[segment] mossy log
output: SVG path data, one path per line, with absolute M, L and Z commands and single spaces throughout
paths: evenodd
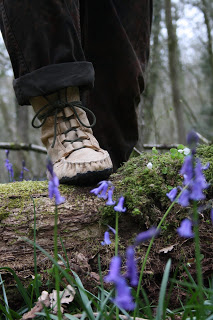
M 34 264 L 33 247 L 26 242 L 24 238 L 33 239 L 34 225 L 34 203 L 36 214 L 36 242 L 44 249 L 53 255 L 54 203 L 48 196 L 48 182 L 25 181 L 0 185 L 0 267 L 11 267 L 24 282 L 29 283 L 34 272 Z M 133 242 L 135 235 L 158 223 L 170 204 L 166 194 L 170 189 L 182 183 L 182 178 L 179 174 L 182 160 L 172 159 L 170 153 L 160 154 L 143 153 L 141 156 L 130 159 L 117 173 L 111 176 L 111 180 L 115 186 L 115 196 L 125 195 L 127 212 L 120 215 L 119 230 L 120 244 L 120 254 L 124 258 L 126 247 Z M 110 260 L 114 253 L 114 242 L 109 246 L 102 246 L 103 235 L 109 223 L 113 226 L 115 214 L 112 207 L 106 207 L 104 200 L 94 196 L 90 192 L 91 188 L 60 185 L 60 192 L 67 200 L 58 207 L 58 232 L 64 245 L 72 269 L 79 274 L 88 289 L 94 288 L 99 283 L 98 270 L 98 254 L 101 256 L 103 273 L 107 271 Z M 164 268 L 168 259 L 172 257 L 172 271 L 181 261 L 185 263 L 190 262 L 191 273 L 195 275 L 193 239 L 184 239 L 177 236 L 176 229 L 183 218 L 190 216 L 192 208 L 183 208 L 176 203 L 161 229 L 161 234 L 155 241 L 146 266 L 144 284 L 151 299 L 156 297 Z M 206 279 L 212 272 L 213 258 L 212 254 L 213 244 L 213 231 L 209 216 L 209 211 L 212 206 L 213 158 L 213 146 L 209 147 L 200 147 L 197 153 L 201 156 L 203 164 L 210 162 L 210 167 L 206 172 L 207 181 L 212 184 L 206 192 L 206 200 L 201 203 L 204 207 L 200 219 L 201 250 L 204 257 L 202 261 L 204 275 Z M 38 271 L 42 276 L 45 285 L 47 276 L 46 270 L 51 267 L 51 263 L 46 256 L 37 249 L 37 263 Z M 139 264 L 143 261 L 148 244 L 144 243 L 137 250 Z M 10 275 L 5 271 L 1 270 L 5 283 L 14 284 Z M 65 258 L 60 239 L 58 239 L 59 253 Z M 152 169 L 147 168 L 148 161 L 153 163 Z M 150 282 L 151 278 L 154 284 Z

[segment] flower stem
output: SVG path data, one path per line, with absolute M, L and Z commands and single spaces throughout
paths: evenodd
M 197 201 L 193 201 L 193 214 L 194 226 L 194 230 L 195 238 L 194 236 L 195 250 L 195 254 L 196 266 L 197 276 L 198 290 L 199 302 L 199 306 L 201 306 L 201 311 L 204 300 L 203 293 L 203 279 L 202 275 L 201 256 L 200 247 L 199 228 L 199 214 L 197 208 Z
M 116 210 L 116 214 L 115 229 L 116 230 L 115 237 L 115 256 L 118 256 L 118 244 L 119 240 L 118 235 L 118 222 L 119 214 Z
M 57 311 L 58 319 L 61 320 L 62 318 L 61 311 L 60 294 L 60 290 L 59 275 L 59 271 L 56 265 L 55 267 L 55 288 L 57 292 Z M 56 263 L 58 260 L 58 249 L 57 245 L 58 233 L 58 214 L 57 205 L 55 205 L 55 214 L 54 231 L 54 256 Z
M 138 301 L 140 292 L 140 290 L 142 282 L 143 275 L 147 260 L 152 246 L 155 238 L 153 237 L 151 240 L 149 245 L 141 268 L 140 275 L 137 288 L 136 297 L 136 301 Z M 160 229 L 161 226 L 167 217 L 172 208 L 176 202 L 175 200 L 169 207 L 165 213 L 157 227 L 157 229 Z M 135 320 L 137 308 L 135 308 L 133 318 Z M 179 198 L 180 194 L 179 195 L 176 199 L 177 200 Z
M 119 212 L 116 211 L 116 215 L 115 228 L 116 232 L 115 235 L 115 256 L 118 256 L 118 244 L 119 240 L 118 235 L 118 224 Z M 116 320 L 119 320 L 119 309 L 120 308 L 116 307 Z

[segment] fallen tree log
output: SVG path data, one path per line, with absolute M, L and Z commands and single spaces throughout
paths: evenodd
M 36 242 L 53 256 L 54 202 L 48 198 L 48 182 L 25 181 L 0 185 L 0 267 L 9 267 L 13 269 L 26 285 L 30 282 L 34 273 L 34 265 L 33 248 L 23 238 L 33 239 L 34 225 L 34 202 L 36 210 Z M 126 247 L 133 242 L 135 235 L 158 223 L 169 206 L 170 202 L 166 195 L 170 188 L 182 184 L 182 179 L 179 173 L 181 161 L 177 159 L 172 159 L 170 154 L 160 155 L 144 153 L 139 157 L 133 158 L 127 163 L 115 174 L 110 177 L 115 187 L 115 193 L 118 198 L 122 193 L 126 200 L 127 213 L 121 214 L 119 222 L 120 254 L 124 259 Z M 105 207 L 105 201 L 90 193 L 91 187 L 63 186 L 60 187 L 61 194 L 66 198 L 65 202 L 58 207 L 58 233 L 63 242 L 71 268 L 77 272 L 88 289 L 93 291 L 99 282 L 98 267 L 98 257 L 100 253 L 103 273 L 107 272 L 111 258 L 114 254 L 114 242 L 109 246 L 102 246 L 103 235 L 109 223 L 113 226 L 115 214 L 112 207 Z M 180 238 L 175 231 L 181 220 L 191 214 L 191 208 L 182 208 L 176 203 L 162 229 L 161 234 L 155 241 L 149 257 L 145 272 L 144 285 L 148 292 L 150 300 L 157 299 L 160 284 L 165 265 L 168 259 L 172 257 L 172 271 L 181 262 L 186 263 L 190 262 L 190 271 L 195 277 L 194 249 L 193 240 Z M 213 257 L 212 259 L 213 239 L 212 225 L 209 221 L 209 212 L 212 205 L 212 195 L 213 189 L 211 185 L 206 194 L 207 198 L 200 204 L 205 207 L 200 217 L 200 232 L 202 253 L 204 257 L 202 261 L 204 278 L 208 278 L 212 273 Z M 206 172 L 207 181 L 212 183 L 213 153 L 213 146 L 200 147 L 198 152 L 201 156 L 204 165 L 210 160 L 210 167 Z M 38 271 L 41 275 L 44 286 L 48 277 L 46 270 L 52 266 L 47 257 L 37 250 L 37 263 Z M 5 283 L 11 286 L 11 296 L 14 300 L 14 281 L 9 273 L 1 270 Z M 139 264 L 141 264 L 146 253 L 148 244 L 144 243 L 137 250 Z M 59 253 L 65 258 L 65 254 L 59 238 L 58 241 Z M 153 163 L 152 169 L 147 168 L 148 161 Z M 174 294 L 174 300 L 178 298 Z

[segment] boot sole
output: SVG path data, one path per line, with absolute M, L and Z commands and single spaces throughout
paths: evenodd
M 72 177 L 66 177 L 66 176 L 60 179 L 60 183 L 63 184 L 73 185 L 86 186 L 93 185 L 96 183 L 108 178 L 113 171 L 112 167 L 101 171 L 89 171 L 86 173 L 82 173 L 84 174 L 78 173 L 76 176 Z

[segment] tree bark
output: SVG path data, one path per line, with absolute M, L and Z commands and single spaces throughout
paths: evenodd
M 5 184 L 0 184 L 0 271 L 8 293 L 8 284 L 14 287 L 14 280 L 8 272 L 1 267 L 11 267 L 21 279 L 24 285 L 28 285 L 34 274 L 34 265 L 33 246 L 28 243 L 25 238 L 33 240 L 34 230 L 36 230 L 36 243 L 53 256 L 54 240 L 54 229 L 55 211 L 54 201 L 48 198 L 48 182 L 25 181 Z M 102 246 L 101 242 L 109 224 L 114 228 L 115 218 L 115 212 L 112 207 L 105 207 L 105 200 L 99 198 L 90 193 L 91 187 L 79 187 L 60 185 L 61 195 L 65 197 L 66 201 L 58 207 L 58 251 L 65 260 L 67 256 L 71 269 L 77 272 L 87 290 L 94 292 L 99 284 L 99 277 L 98 256 L 100 255 L 103 274 L 107 273 L 111 259 L 115 252 L 114 243 L 114 235 L 111 234 L 111 246 Z M 134 242 L 135 236 L 139 233 L 157 225 L 170 205 L 170 200 L 165 196 L 170 186 L 177 186 L 181 181 L 179 174 L 181 162 L 168 156 L 168 154 L 155 156 L 145 152 L 139 157 L 130 159 L 116 174 L 112 175 L 110 179 L 115 187 L 113 198 L 119 197 L 123 193 L 125 200 L 126 212 L 119 215 L 119 254 L 125 264 L 126 248 Z M 159 237 L 155 239 L 144 274 L 149 279 L 143 283 L 150 295 L 154 294 L 154 300 L 158 298 L 161 279 L 168 258 L 173 258 L 173 271 L 183 257 L 182 251 L 186 262 L 193 256 L 193 239 L 186 240 L 178 237 L 176 230 L 183 218 L 190 213 L 176 203 L 170 213 L 164 225 L 166 232 L 162 231 Z M 200 230 L 202 253 L 205 258 L 201 261 L 205 267 L 203 275 L 208 276 L 212 271 L 212 254 L 213 244 L 211 223 L 207 224 L 210 209 L 206 209 L 199 224 Z M 41 251 L 37 249 L 37 267 L 43 287 L 49 279 L 48 269 L 52 267 L 51 261 Z M 208 161 L 212 164 L 212 146 L 202 147 L 197 155 L 202 154 L 202 164 L 206 165 Z M 148 247 L 148 243 L 142 243 L 136 250 L 139 270 L 143 262 Z M 209 201 L 205 202 L 205 208 L 211 208 L 212 199 L 212 185 L 206 190 Z M 14 299 L 20 298 L 13 287 L 9 298 L 14 303 Z M 211 168 L 205 171 L 207 182 L 211 177 Z M 147 165 L 150 160 L 154 167 L 149 171 Z M 193 265 L 190 270 L 193 276 L 195 272 Z M 60 237 L 66 250 L 66 255 L 63 250 Z M 34 203 L 36 212 L 34 216 Z M 36 216 L 36 224 L 33 223 Z M 124 267 L 121 272 L 125 273 Z M 61 266 L 64 262 L 60 261 Z
M 179 63 L 178 54 L 178 47 L 176 31 L 174 25 L 173 26 L 172 11 L 171 0 L 165 0 L 165 14 L 166 24 L 168 36 L 168 48 L 169 68 L 171 83 L 172 97 L 175 115 L 177 124 L 178 140 L 179 143 L 186 143 L 186 135 L 184 121 L 184 111 L 181 102 L 181 98 L 179 82 L 179 72 L 178 67 Z
M 208 6 L 206 0 L 201 0 L 201 4 L 200 8 L 204 16 L 205 26 L 206 26 L 207 40 L 207 49 L 208 53 L 210 70 L 211 70 L 210 75 L 210 100 L 212 108 L 213 106 L 213 48 L 211 31 L 210 18 L 208 10 Z M 211 114 L 212 115 L 213 115 L 212 111 Z
M 154 106 L 154 102 L 156 94 L 157 85 L 159 77 L 159 73 L 161 61 L 159 46 L 159 37 L 161 29 L 160 23 L 162 18 L 162 6 L 163 8 L 162 0 L 154 1 L 153 5 L 154 17 L 152 27 L 152 36 L 151 55 L 148 69 L 146 89 L 144 93 L 144 126 L 142 138 L 142 143 L 148 143 L 152 130 L 149 128 L 154 126 L 153 121 L 154 117 L 153 110 Z M 139 149 L 142 149 L 139 145 Z

